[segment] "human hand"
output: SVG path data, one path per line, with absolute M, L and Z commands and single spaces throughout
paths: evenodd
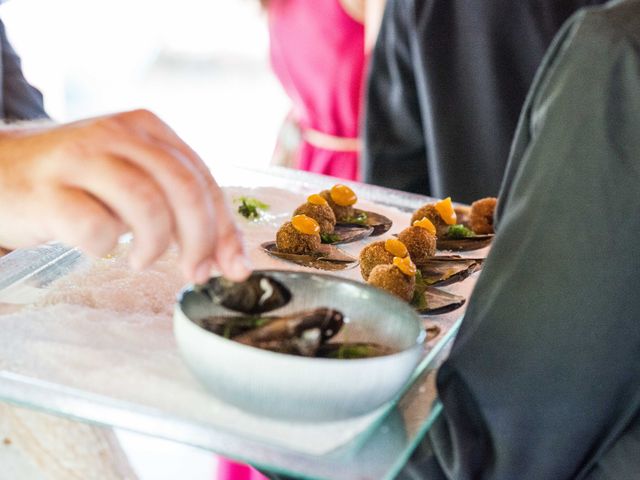
M 27 247 L 52 240 L 57 240 L 97 256 L 103 256 L 114 248 L 121 234 L 131 230 L 135 238 L 129 260 L 134 268 L 144 268 L 160 256 L 173 240 L 179 245 L 181 266 L 186 277 L 195 282 L 205 281 L 215 263 L 224 275 L 235 280 L 244 279 L 249 273 L 239 232 L 225 203 L 222 192 L 201 159 L 160 119 L 146 110 L 136 110 L 57 126 L 17 129 L 0 131 L 0 246 L 7 248 Z

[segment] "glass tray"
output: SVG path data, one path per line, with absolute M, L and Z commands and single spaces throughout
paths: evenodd
M 120 428 L 167 439 L 202 448 L 279 473 L 321 479 L 381 479 L 394 477 L 422 438 L 439 412 L 434 385 L 435 370 L 445 358 L 461 320 L 463 308 L 447 314 L 424 318 L 425 324 L 437 323 L 442 333 L 425 351 L 422 361 L 404 390 L 396 399 L 374 416 L 363 431 L 327 454 L 310 454 L 262 437 L 243 434 L 205 422 L 195 420 L 182 409 L 158 408 L 151 398 L 146 398 L 144 385 L 137 385 L 136 395 L 110 394 L 109 390 L 100 392 L 74 387 L 74 382 L 52 381 L 44 369 L 25 375 L 19 367 L 7 368 L 3 366 L 21 364 L 2 356 L 11 354 L 0 349 L 0 400 L 87 422 Z M 10 307 L 10 303 L 32 304 L 40 292 L 50 283 L 76 270 L 86 263 L 86 258 L 77 251 L 54 243 L 33 249 L 16 251 L 0 259 L 0 307 Z M 252 170 L 230 168 L 217 172 L 217 180 L 222 185 L 252 187 L 274 187 L 303 192 L 316 191 L 336 183 L 333 178 L 279 168 Z M 426 197 L 355 183 L 341 182 L 351 184 L 361 198 L 410 212 L 428 201 Z M 3 328 L 0 339 L 19 342 L 10 328 Z M 474 275 L 460 284 L 462 291 L 470 292 L 475 281 Z M 89 349 L 96 340 L 88 337 L 86 343 Z M 313 435 L 314 425 L 308 425 L 308 435 Z M 22 353 L 26 361 L 35 352 Z M 169 328 L 165 335 L 173 336 Z

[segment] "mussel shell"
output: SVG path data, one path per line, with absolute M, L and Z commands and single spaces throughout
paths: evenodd
M 343 225 L 367 226 L 373 228 L 373 230 L 370 234 L 370 236 L 378 236 L 388 231 L 392 225 L 392 220 L 385 216 L 375 212 L 361 210 L 359 209 L 354 209 L 354 216 L 357 216 L 363 213 L 366 214 L 367 218 L 363 224 L 343 222 L 340 222 L 336 225 Z
M 483 259 L 456 258 L 452 256 L 444 257 L 432 257 L 423 262 L 415 266 L 420 270 L 423 281 L 428 285 L 433 286 L 437 285 L 442 286 L 449 285 L 461 281 L 482 268 Z
M 306 356 L 315 356 L 319 347 L 329 339 L 336 335 L 344 324 L 344 315 L 337 310 L 326 308 L 318 308 L 313 310 L 297 312 L 268 320 L 261 326 L 232 337 L 234 341 L 259 348 L 277 352 Z
M 337 239 L 329 244 L 336 245 L 355 242 L 371 236 L 374 230 L 373 227 L 354 224 L 337 224 L 334 229 L 333 235 L 337 237 Z
M 310 254 L 295 254 L 279 252 L 275 242 L 264 242 L 261 246 L 265 252 L 274 257 L 303 266 L 330 271 L 342 270 L 352 268 L 358 265 L 358 260 L 345 252 L 334 246 L 325 244 L 321 245 L 317 252 Z
M 396 353 L 396 351 L 389 347 L 374 343 L 362 342 L 332 342 L 321 345 L 318 349 L 316 356 L 318 357 L 336 359 L 357 359 L 379 357 Z
M 194 320 L 195 323 L 206 330 L 226 338 L 231 338 L 256 328 L 278 317 L 236 316 L 216 316 L 214 317 L 207 317 L 200 319 Z
M 416 308 L 418 312 L 423 315 L 434 315 L 446 313 L 457 309 L 463 306 L 466 300 L 465 297 L 449 293 L 434 287 L 426 287 L 426 288 L 423 294 L 425 297 L 427 308 Z
M 441 332 L 441 328 L 437 325 L 433 324 L 429 324 L 425 329 L 426 335 L 427 333 L 426 341 L 428 342 L 433 340 L 439 336 Z
M 233 338 L 234 340 L 248 344 L 299 337 L 306 331 L 318 328 L 323 342 L 331 338 L 337 334 L 344 324 L 344 315 L 336 310 L 323 307 L 316 309 L 303 311 L 272 318 L 262 325 L 258 327 Z
M 290 291 L 284 284 L 265 274 L 254 272 L 248 279 L 242 282 L 235 282 L 221 276 L 212 278 L 205 284 L 197 286 L 193 289 L 205 295 L 213 302 L 233 311 L 251 315 L 257 315 L 277 309 L 286 305 L 291 299 L 292 295 Z
M 438 237 L 437 242 L 437 250 L 468 251 L 480 249 L 489 246 L 495 235 L 493 234 L 486 234 L 484 235 L 476 235 L 472 237 L 460 238 L 458 239 L 442 237 Z

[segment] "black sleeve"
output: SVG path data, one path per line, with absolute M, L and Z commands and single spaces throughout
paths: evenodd
M 1 99 L 3 110 L 0 114 L 4 120 L 26 120 L 44 118 L 48 117 L 44 109 L 42 94 L 35 88 L 28 83 L 22 72 L 20 59 L 9 42 L 5 30 L 4 24 L 0 20 L 0 46 L 2 63 L 1 67 L 2 79 L 1 77 L 2 93 Z
M 513 170 L 500 198 L 503 205 L 500 229 L 469 304 L 463 325 L 450 355 L 438 374 L 438 389 L 444 412 L 429 435 L 439 462 L 448 479 L 514 479 L 635 478 L 640 470 L 639 439 L 640 385 L 640 297 L 637 292 L 640 281 L 640 215 L 640 62 L 640 20 L 640 2 L 614 2 L 619 8 L 580 13 L 551 58 L 528 101 L 511 162 Z
M 424 137 L 414 71 L 412 40 L 414 29 L 413 2 L 408 0 L 389 0 L 387 4 L 379 36 L 370 61 L 365 99 L 363 169 L 365 182 L 402 190 L 426 193 L 429 188 Z

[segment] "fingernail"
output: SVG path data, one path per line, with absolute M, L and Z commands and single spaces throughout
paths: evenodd
M 193 280 L 197 283 L 204 283 L 209 279 L 212 266 L 211 260 L 205 260 L 198 265 L 195 270 L 194 274 L 194 278 Z

